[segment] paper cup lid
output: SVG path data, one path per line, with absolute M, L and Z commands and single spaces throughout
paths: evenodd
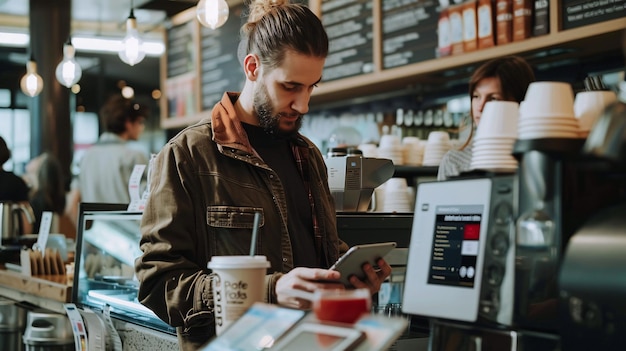
M 258 255 L 256 256 L 241 256 L 213 256 L 210 261 L 207 265 L 208 268 L 213 269 L 226 269 L 249 268 L 270 268 L 270 263 L 265 256 Z

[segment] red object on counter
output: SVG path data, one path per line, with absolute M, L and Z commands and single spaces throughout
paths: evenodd
M 353 324 L 365 313 L 369 313 L 370 303 L 368 299 L 364 297 L 337 297 L 330 296 L 319 299 L 314 305 L 314 310 L 315 314 L 319 320 Z

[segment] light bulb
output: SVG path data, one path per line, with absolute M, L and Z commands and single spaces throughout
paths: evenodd
M 27 95 L 31 97 L 37 96 L 42 91 L 43 87 L 43 80 L 41 76 L 37 74 L 36 67 L 36 62 L 33 60 L 31 60 L 26 63 L 27 70 L 26 74 L 21 78 L 20 85 L 22 91 Z
M 223 25 L 227 21 L 229 14 L 229 10 L 228 3 L 224 0 L 200 0 L 197 5 L 196 14 L 197 18 L 202 25 L 210 28 L 215 29 Z
M 70 88 L 79 81 L 82 75 L 82 70 L 80 66 L 74 57 L 75 53 L 73 45 L 68 41 L 64 46 L 63 50 L 64 54 L 63 60 L 57 65 L 55 73 L 57 80 L 63 85 L 68 88 Z
M 143 47 L 143 42 L 141 39 L 137 30 L 137 26 L 136 19 L 133 14 L 133 10 L 128 18 L 126 23 L 127 25 L 127 30 L 126 35 L 122 41 L 122 47 L 118 54 L 118 55 L 122 61 L 132 66 L 142 61 L 145 56 L 145 51 Z

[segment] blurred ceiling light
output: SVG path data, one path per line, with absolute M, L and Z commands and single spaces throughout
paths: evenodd
M 81 52 L 117 53 L 123 48 L 119 38 L 107 37 L 100 37 L 84 35 L 76 35 L 72 37 L 72 43 L 76 51 Z M 4 32 L 0 32 L 0 46 L 7 47 L 27 47 L 30 39 L 29 34 L 25 33 Z M 143 43 L 144 52 L 148 56 L 157 57 L 162 55 L 165 51 L 165 45 L 162 40 L 154 40 L 146 39 Z
M 122 41 L 122 47 L 118 53 L 121 60 L 132 67 L 143 60 L 145 56 L 145 52 L 143 46 L 143 41 L 141 38 L 137 29 L 137 22 L 133 10 L 133 2 L 131 1 L 131 5 L 130 14 L 126 22 L 126 35 Z
M 0 32 L 0 43 L 2 46 L 13 47 L 26 47 L 29 43 L 30 38 L 28 34 L 24 33 L 4 32 Z
M 36 95 L 40 94 L 43 88 L 43 80 L 41 76 L 37 74 L 37 66 L 35 61 L 32 56 L 26 65 L 27 71 L 25 75 L 21 78 L 20 83 L 20 87 L 23 92 L 27 95 L 31 97 L 38 96 Z
M 81 86 L 79 84 L 76 84 L 72 85 L 71 89 L 72 93 L 77 94 L 81 91 Z
M 161 90 L 157 89 L 154 89 L 151 94 L 153 99 L 156 100 L 160 99 L 162 95 L 162 94 Z
M 121 91 L 122 96 L 127 99 L 131 99 L 133 98 L 135 93 L 133 88 L 129 86 L 125 86 Z
M 79 81 L 82 75 L 82 70 L 80 66 L 74 57 L 75 55 L 75 50 L 71 42 L 71 38 L 68 38 L 68 41 L 64 45 L 63 50 L 64 56 L 62 61 L 57 65 L 55 73 L 57 80 L 63 85 L 68 88 L 72 87 L 75 84 Z
M 228 3 L 224 0 L 200 0 L 197 5 L 196 14 L 197 18 L 202 25 L 209 28 L 214 29 L 220 27 L 227 21 L 229 14 L 229 10 Z

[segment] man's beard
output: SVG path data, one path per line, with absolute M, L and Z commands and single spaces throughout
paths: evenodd
M 260 126 L 264 129 L 266 133 L 280 137 L 285 137 L 287 138 L 295 136 L 301 127 L 302 123 L 302 115 L 299 116 L 294 125 L 290 130 L 280 130 L 280 120 L 281 114 L 273 114 L 274 109 L 268 96 L 267 91 L 264 85 L 261 84 L 254 97 L 254 108 L 259 118 Z

